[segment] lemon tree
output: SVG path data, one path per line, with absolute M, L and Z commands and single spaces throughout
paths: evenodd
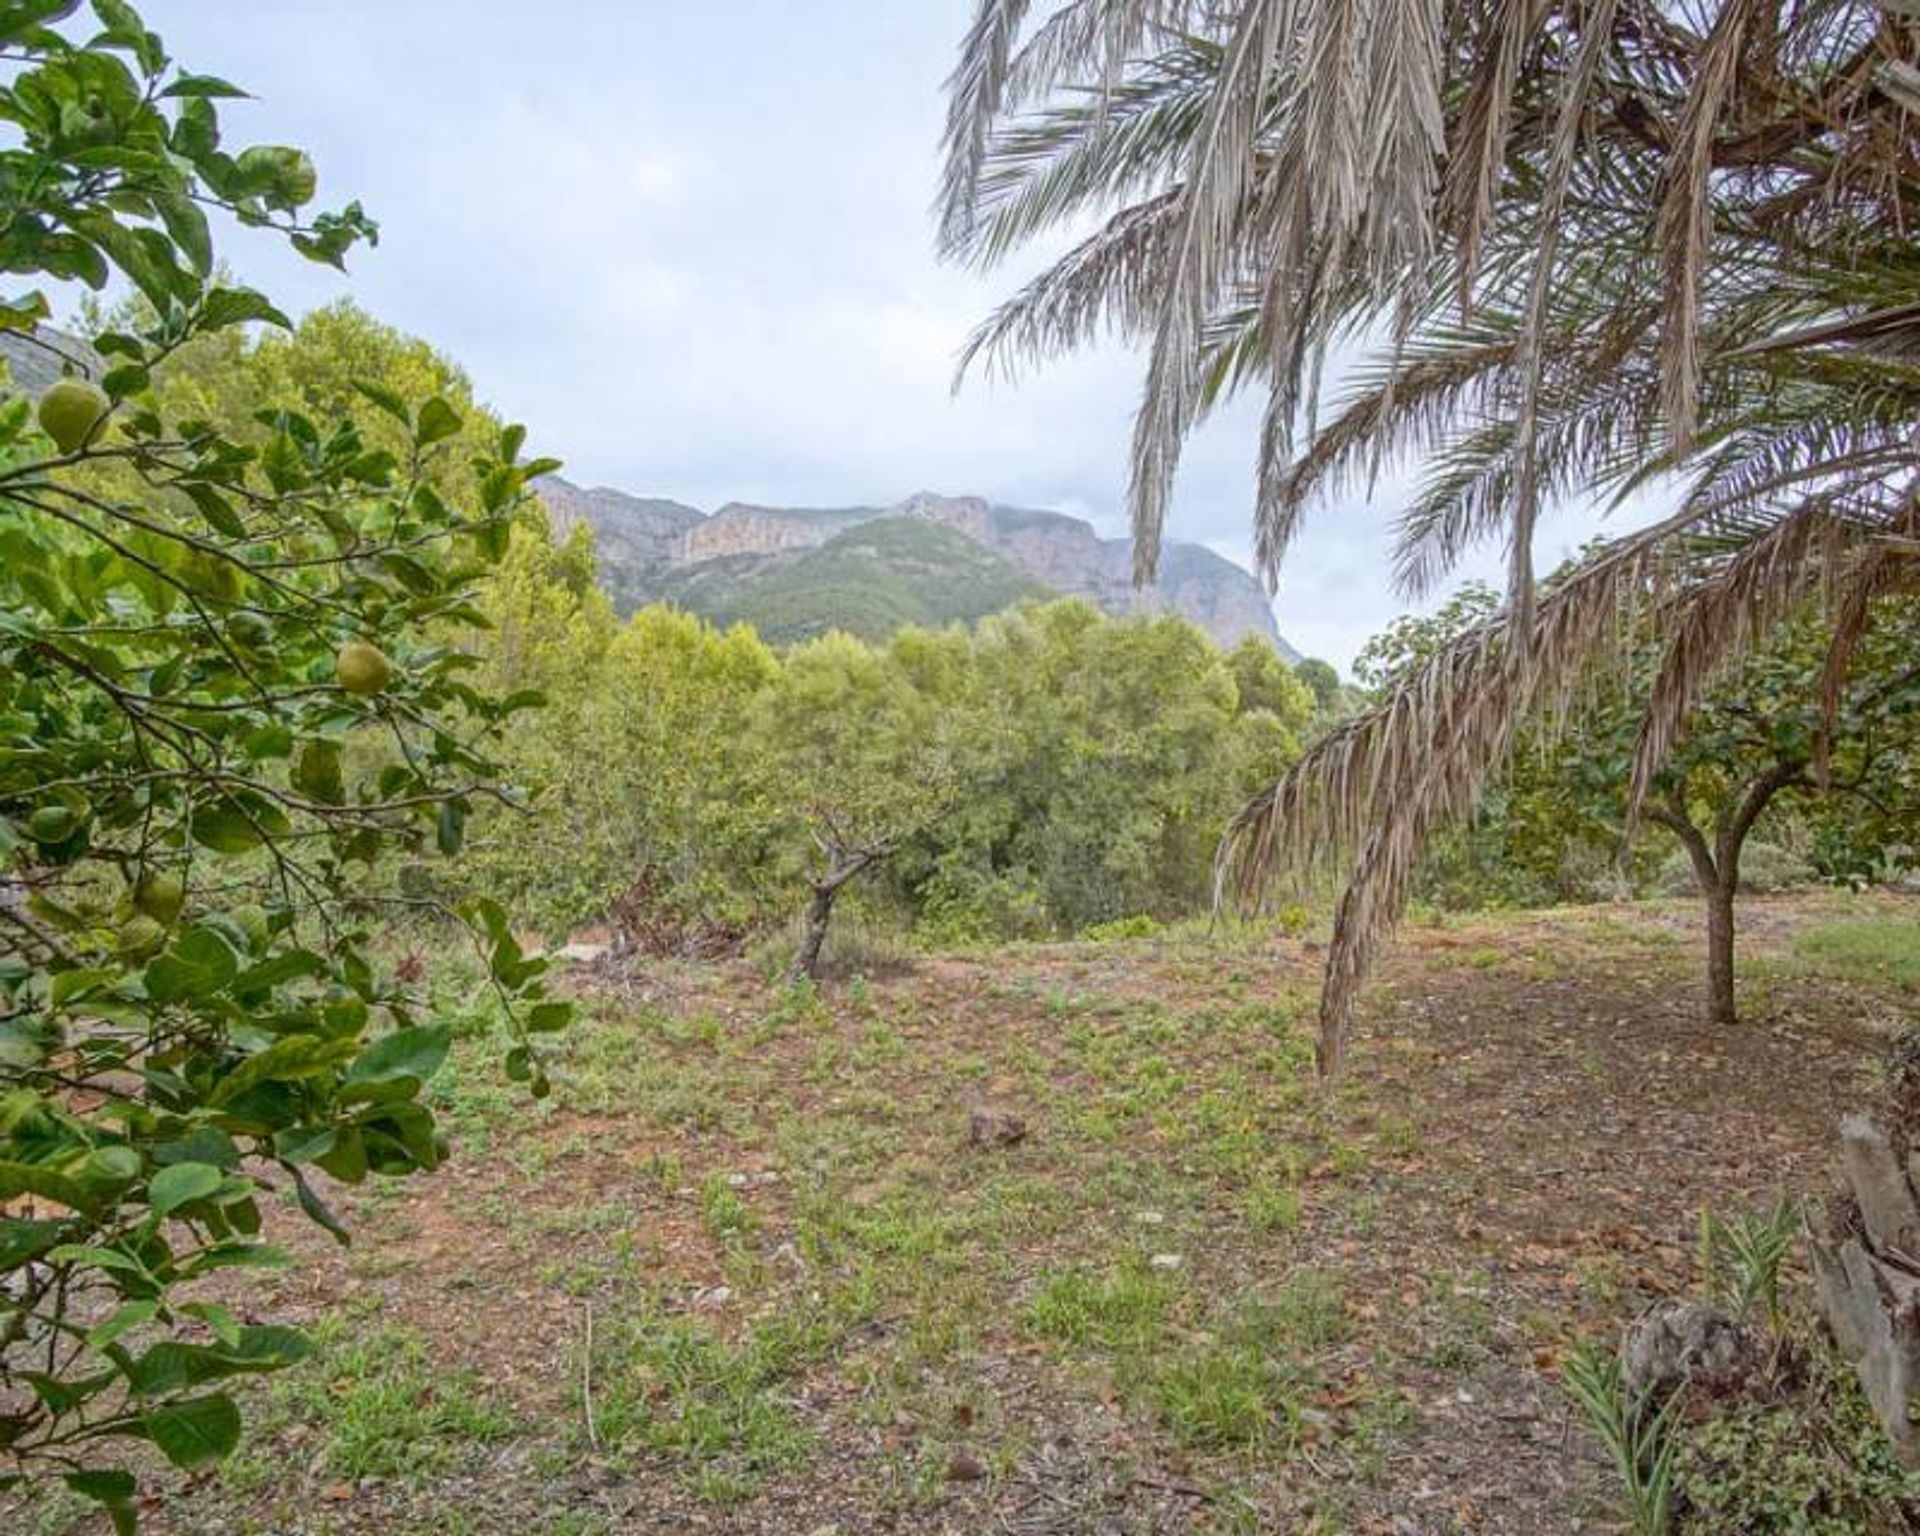
M 345 1236 L 325 1197 L 331 1184 L 433 1170 L 445 1149 L 423 1090 L 450 1048 L 450 1027 L 384 964 L 371 938 L 406 900 L 376 874 L 396 857 L 455 853 L 477 800 L 509 798 L 491 753 L 506 723 L 538 696 L 484 692 L 454 639 L 481 623 L 474 586 L 501 553 L 530 477 L 554 466 L 522 459 L 522 431 L 505 428 L 476 453 L 453 404 L 368 386 L 361 420 L 265 411 L 242 438 L 163 408 L 154 372 L 192 340 L 230 327 L 287 323 L 264 295 L 217 278 L 213 231 L 234 222 L 274 232 L 310 259 L 334 264 L 377 231 L 358 206 L 317 213 L 315 168 L 294 148 L 228 145 L 221 110 L 242 91 L 181 67 L 122 0 L 5 0 L 0 6 L 0 278 L 0 321 L 21 357 L 50 352 L 66 375 L 39 391 L 0 390 L 0 1484 L 58 1475 L 129 1527 L 141 1454 L 196 1469 L 231 1450 L 242 1427 L 232 1380 L 289 1365 L 307 1348 L 294 1329 L 242 1319 L 195 1284 L 216 1272 L 280 1262 L 265 1232 L 278 1202 Z M 508 1031 L 506 1071 L 542 1091 L 539 1040 L 569 1017 L 489 902 L 459 915 L 486 962 Z M 152 323 L 106 332 L 85 350 L 43 327 L 53 283 L 136 289 Z

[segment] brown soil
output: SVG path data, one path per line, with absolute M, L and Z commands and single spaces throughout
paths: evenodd
M 1301 1076 L 1317 955 L 1313 944 L 1138 941 L 923 959 L 869 985 L 831 984 L 818 1014 L 769 1026 L 777 998 L 740 962 L 593 978 L 594 1014 L 551 1110 L 469 1111 L 463 1151 L 440 1177 L 345 1201 L 360 1237 L 348 1252 L 288 1222 L 305 1262 L 254 1300 L 261 1315 L 410 1329 L 441 1368 L 470 1371 L 512 1426 L 425 1475 L 342 1478 L 310 1412 L 270 1426 L 267 1491 L 161 1479 L 144 1526 L 166 1532 L 783 1533 L 1099 1533 L 1342 1531 L 1390 1536 L 1607 1531 L 1618 1527 L 1606 1473 L 1553 1374 L 1572 1339 L 1615 1331 L 1651 1301 L 1692 1287 L 1697 1216 L 1826 1187 L 1835 1116 L 1870 1091 L 1870 1066 L 1914 1000 L 1895 989 L 1817 974 L 1790 957 L 1796 932 L 1843 918 L 1908 919 L 1920 903 L 1821 896 L 1746 904 L 1743 952 L 1759 985 L 1739 1027 L 1703 1025 L 1695 1002 L 1695 914 L 1682 904 L 1529 915 L 1410 932 L 1368 997 L 1346 1087 L 1327 1098 Z M 924 1261 L 908 1239 L 882 1254 L 877 1300 L 766 1390 L 806 1447 L 716 1497 L 696 1455 L 602 1437 L 582 1398 L 619 1390 L 598 1347 L 587 1367 L 586 1329 L 608 1338 L 643 1303 L 734 1340 L 815 1297 L 832 1267 L 812 1246 L 824 1196 L 847 1209 L 934 1212 L 963 1235 Z M 1163 1249 L 1178 1256 L 1182 1302 L 1164 1347 L 1205 1353 L 1230 1305 L 1310 1268 L 1334 1281 L 1344 1324 L 1318 1352 L 1286 1433 L 1220 1448 L 1175 1435 L 1113 1353 L 1036 1334 L 1026 1311 L 1045 1275 Z M 1258 1231 L 1246 1202 L 1282 1150 L 1299 1220 Z M 986 1102 L 1020 1113 L 1030 1133 L 1013 1147 L 969 1148 L 967 1114 Z M 1143 1053 L 1164 1058 L 1172 1087 L 1145 1112 L 1152 1081 L 1129 1076 Z M 722 1187 L 751 1211 L 751 1228 L 728 1234 L 711 1209 Z M 959 1330 L 945 1347 L 921 1338 L 934 1318 Z M 1111 1101 L 1120 1120 L 1109 1134 L 1091 1110 Z

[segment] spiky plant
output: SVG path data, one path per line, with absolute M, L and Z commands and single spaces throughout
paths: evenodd
M 1474 541 L 1504 536 L 1512 557 L 1507 607 L 1322 744 L 1240 818 L 1222 856 L 1222 893 L 1257 894 L 1285 867 L 1347 869 L 1322 1007 L 1322 1063 L 1335 1067 L 1355 990 L 1402 905 L 1421 846 L 1435 826 L 1466 811 L 1526 720 L 1567 708 L 1593 667 L 1650 632 L 1665 645 L 1634 772 L 1643 793 L 1705 682 L 1783 614 L 1818 593 L 1836 615 L 1830 696 L 1875 597 L 1915 567 L 1920 264 L 1908 239 L 1920 197 L 1912 105 L 1920 47 L 1911 0 L 1762 4 L 1760 0 L 1491 0 L 1445 8 L 1429 0 L 1235 0 L 1224 5 L 1072 0 L 1040 18 L 1021 0 L 983 0 L 952 86 L 942 237 L 952 255 L 989 266 L 1040 232 L 1102 212 L 1106 223 L 1004 305 L 978 335 L 968 361 L 1019 367 L 1116 331 L 1151 348 L 1134 445 L 1131 500 L 1139 568 L 1152 570 L 1180 442 L 1213 403 L 1250 387 L 1267 392 L 1254 521 L 1258 558 L 1270 578 L 1310 508 L 1393 451 L 1425 457 L 1429 478 L 1402 523 L 1397 568 L 1410 588 L 1433 584 Z M 1536 593 L 1531 540 L 1542 510 L 1571 499 L 1638 494 L 1664 500 L 1663 515 Z M 1296 447 L 1329 353 L 1357 340 L 1381 345 L 1343 408 Z

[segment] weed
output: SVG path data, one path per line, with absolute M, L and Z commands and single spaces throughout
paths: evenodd
M 1742 1317 L 1759 1308 L 1769 1328 L 1777 1334 L 1783 1325 L 1780 1303 L 1780 1272 L 1798 1234 L 1799 1218 L 1792 1202 L 1783 1196 L 1767 1209 L 1722 1219 L 1703 1209 L 1700 1219 L 1699 1238 L 1700 1264 L 1704 1286 L 1709 1296 Z
M 786 1376 L 822 1352 L 840 1333 L 835 1321 L 815 1311 L 760 1326 L 736 1341 L 719 1336 L 703 1322 L 644 1307 L 614 1327 L 597 1351 L 597 1431 L 610 1445 L 655 1451 L 690 1463 L 696 1494 L 721 1503 L 745 1496 L 763 1472 L 801 1459 L 810 1440 L 776 1390 Z
M 1245 1219 L 1257 1231 L 1268 1234 L 1290 1233 L 1298 1229 L 1302 1214 L 1302 1202 L 1299 1190 L 1293 1184 L 1270 1178 L 1260 1178 L 1249 1187 L 1243 1198 L 1242 1209 Z
M 724 1175 L 716 1173 L 708 1176 L 700 1185 L 699 1200 L 702 1217 L 711 1233 L 723 1240 L 744 1236 L 758 1227 L 758 1218 L 751 1207 Z
M 1045 1278 L 1023 1312 L 1024 1324 L 1039 1336 L 1116 1351 L 1148 1349 L 1163 1337 L 1170 1317 L 1181 1297 L 1182 1287 L 1174 1277 L 1141 1264 L 1131 1264 L 1102 1275 L 1077 1267 Z
M 508 1434 L 512 1424 L 504 1408 L 491 1400 L 471 1373 L 450 1371 L 433 1359 L 423 1339 L 407 1330 L 388 1325 L 350 1336 L 337 1316 L 316 1328 L 313 1360 L 271 1385 L 261 1427 L 303 1421 L 321 1426 L 325 1467 L 333 1474 L 349 1480 L 370 1476 L 420 1478 L 449 1470 L 474 1446 L 495 1442 Z
M 1290 1425 L 1295 1408 L 1287 1390 L 1289 1383 L 1273 1362 L 1250 1350 L 1217 1347 L 1185 1355 L 1166 1366 L 1154 1377 L 1151 1392 L 1156 1411 L 1172 1433 L 1185 1444 L 1207 1447 L 1250 1446 L 1265 1443 L 1285 1419 Z
M 1616 1469 L 1635 1536 L 1666 1536 L 1672 1527 L 1676 1462 L 1681 1442 L 1675 1432 L 1679 1393 L 1657 1406 L 1628 1388 L 1619 1355 L 1583 1344 L 1573 1351 L 1562 1369 L 1566 1387 L 1584 1411 Z

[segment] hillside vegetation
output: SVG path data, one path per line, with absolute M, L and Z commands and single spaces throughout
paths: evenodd
M 869 640 L 884 640 L 898 629 L 971 622 L 1050 593 L 1011 562 L 955 530 L 911 517 L 885 517 L 861 524 L 788 561 L 772 562 L 752 556 L 735 556 L 671 571 L 654 588 L 656 599 L 724 626 L 744 622 L 775 644 L 811 638 L 837 628 Z

